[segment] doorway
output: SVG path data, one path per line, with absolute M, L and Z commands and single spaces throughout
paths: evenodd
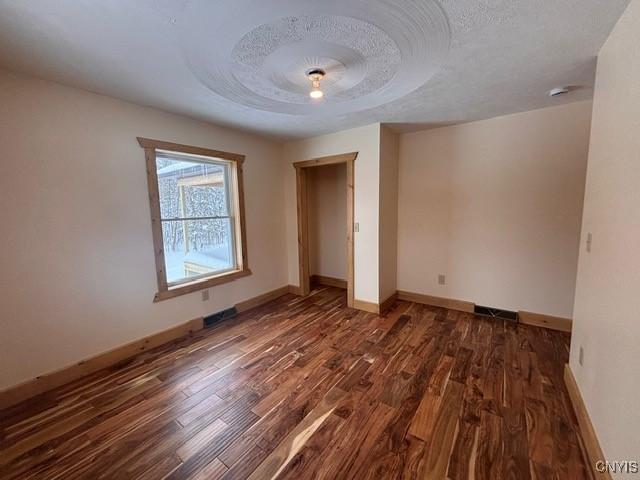
M 347 283 L 347 305 L 352 308 L 354 303 L 354 172 L 355 162 L 358 152 L 322 157 L 294 163 L 296 171 L 297 219 L 298 229 L 298 253 L 300 293 L 304 297 L 310 293 L 310 249 L 309 226 L 309 205 L 308 196 L 310 169 L 327 165 L 346 164 L 346 261 Z

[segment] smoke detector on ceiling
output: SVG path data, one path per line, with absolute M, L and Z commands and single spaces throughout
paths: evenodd
M 569 87 L 558 87 L 549 91 L 549 96 L 552 97 L 556 97 L 565 94 L 569 92 Z

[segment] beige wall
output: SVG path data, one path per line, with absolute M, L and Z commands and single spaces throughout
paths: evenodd
M 374 124 L 367 126 L 284 144 L 287 245 L 289 276 L 289 284 L 299 285 L 297 237 L 296 189 L 294 162 L 330 155 L 358 151 L 358 157 L 355 163 L 354 196 L 354 221 L 359 223 L 359 232 L 354 234 L 354 295 L 356 299 L 377 303 L 379 296 L 378 276 L 379 272 L 379 156 L 380 144 L 379 140 L 380 124 Z
M 308 222 L 310 251 L 310 273 L 325 276 L 347 280 L 347 188 L 346 164 L 336 164 L 309 169 L 308 180 L 308 202 L 309 218 Z
M 572 313 L 590 122 L 591 102 L 581 102 L 562 106 L 501 117 L 483 121 L 402 135 L 400 142 L 398 243 L 398 289 L 432 295 L 472 301 L 478 304 L 513 310 L 524 310 L 571 318 Z M 438 274 L 446 275 L 446 286 L 438 285 Z
M 0 389 L 172 326 L 221 309 L 287 284 L 283 205 L 281 147 L 260 138 L 21 75 L 0 71 L 0 265 L 2 276 L 0 320 Z M 246 154 L 245 187 L 249 263 L 254 275 L 211 289 L 211 300 L 202 302 L 200 292 L 155 304 L 156 281 L 143 150 L 135 142 L 138 135 Z
M 397 232 L 398 224 L 398 172 L 399 136 L 385 126 L 381 126 L 380 135 L 380 227 L 379 240 L 380 244 L 379 285 L 379 297 L 382 302 L 397 292 L 397 242 L 398 236 Z
M 633 0 L 601 51 L 599 57 L 594 102 L 592 128 L 575 306 L 570 363 L 607 460 L 640 460 L 640 416 L 637 411 L 637 402 L 640 395 L 640 382 L 637 369 L 640 364 L 640 70 L 640 0 Z M 585 251 L 588 232 L 592 234 L 592 252 Z M 580 346 L 584 351 L 583 367 L 579 363 Z M 637 478 L 620 476 L 615 478 Z

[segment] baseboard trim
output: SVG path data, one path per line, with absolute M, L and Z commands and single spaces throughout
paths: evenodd
M 126 344 L 52 372 L 44 374 L 33 379 L 0 391 L 0 409 L 4 409 L 80 378 L 134 357 L 143 352 L 192 334 L 203 329 L 203 318 L 199 317 L 190 321 Z M 286 294 L 299 292 L 299 287 L 287 285 L 238 303 L 234 306 L 239 313 L 262 305 Z
M 423 304 L 431 306 L 446 308 L 448 309 L 472 313 L 474 312 L 475 304 L 471 302 L 460 300 L 434 296 L 404 291 L 397 291 L 397 298 L 400 300 Z
M 365 301 L 364 300 L 354 299 L 353 308 L 375 314 L 379 314 L 380 310 L 380 305 L 376 303 Z
M 385 312 L 390 308 L 391 308 L 396 300 L 397 300 L 398 294 L 399 293 L 395 292 L 387 298 L 387 299 L 380 303 L 379 308 L 379 314 L 381 314 Z
M 461 300 L 403 291 L 398 290 L 396 299 L 417 303 L 470 313 L 474 313 L 475 303 Z M 518 311 L 519 321 L 524 324 L 562 331 L 570 333 L 572 328 L 572 320 L 565 318 L 542 314 L 524 311 Z
M 310 279 L 311 284 L 340 288 L 347 290 L 347 281 L 345 280 L 333 277 L 318 275 L 312 275 Z
M 602 480 L 612 480 L 612 475 L 608 472 L 599 472 L 596 467 L 597 462 L 605 461 L 605 458 L 590 418 L 587 411 L 584 401 L 572 371 L 570 365 L 566 363 L 564 373 L 564 380 L 576 416 L 588 458 L 589 467 L 594 478 Z
M 131 358 L 145 351 L 191 334 L 203 328 L 203 319 L 200 317 L 168 329 L 129 343 L 81 361 L 0 391 L 0 409 L 4 409 L 102 369 Z M 392 306 L 395 300 L 400 300 L 473 313 L 475 304 L 471 302 L 402 291 L 398 291 L 379 304 L 354 298 L 354 308 L 376 314 L 382 313 Z M 585 441 L 590 431 L 599 450 L 599 446 L 571 371 L 567 365 L 565 372 L 565 380 L 578 417 Z M 523 311 L 519 311 L 520 321 L 526 324 L 563 331 L 570 332 L 572 323 L 569 319 Z M 236 309 L 241 312 L 260 306 L 288 293 L 300 296 L 300 286 L 287 285 L 235 304 Z M 318 284 L 341 288 L 346 288 L 346 281 L 334 278 L 314 275 L 311 280 L 316 280 Z M 586 420 L 580 418 L 578 405 L 582 406 Z M 593 454 L 602 458 L 602 451 Z M 598 478 L 611 478 L 606 475 Z M 569 387 L 572 381 L 573 390 Z
M 292 286 L 288 285 L 276 289 L 262 294 L 247 300 L 238 303 L 234 306 L 238 312 L 242 312 L 262 305 L 291 292 Z
M 565 318 L 523 311 L 518 311 L 518 315 L 520 323 L 566 332 L 571 332 L 572 328 L 572 320 Z
M 292 285 L 288 285 L 288 292 L 294 295 L 301 296 L 301 288 L 300 286 Z
M 126 344 L 60 369 L 42 375 L 35 378 L 0 391 L 0 409 L 4 409 L 95 372 L 136 356 L 143 352 L 191 334 L 203 328 L 203 319 L 201 317 Z

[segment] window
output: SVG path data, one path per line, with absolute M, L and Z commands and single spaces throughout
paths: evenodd
M 145 150 L 158 288 L 155 301 L 161 300 L 227 282 L 251 273 L 247 265 L 242 190 L 242 155 L 141 138 L 137 140 Z

